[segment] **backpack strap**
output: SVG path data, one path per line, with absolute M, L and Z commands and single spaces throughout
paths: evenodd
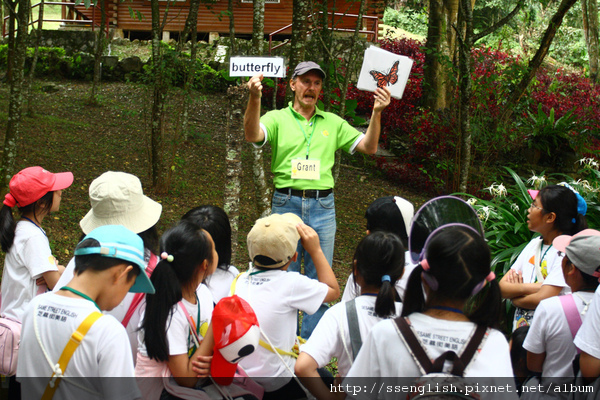
M 394 319 L 394 321 L 398 328 L 406 344 L 409 348 L 413 356 L 418 363 L 420 367 L 424 372 L 424 374 L 428 374 L 433 370 L 433 365 L 430 359 L 426 353 L 419 340 L 411 329 L 406 319 L 407 318 L 399 317 Z
M 122 321 L 122 325 L 126 328 L 131 318 L 141 302 L 145 298 L 145 293 L 136 293 Z M 149 278 L 151 277 L 152 273 L 155 268 L 157 264 L 157 257 L 154 253 L 150 253 L 150 258 L 148 264 L 146 268 L 146 273 Z
M 361 336 L 358 322 L 358 318 L 356 306 L 355 299 L 353 299 L 345 303 L 346 313 L 348 324 L 352 350 L 353 355 L 352 360 L 355 360 L 360 349 L 362 345 L 362 340 Z
M 575 338 L 578 331 L 582 324 L 582 320 L 576 305 L 575 300 L 572 294 L 567 294 L 559 297 L 560 302 L 567 320 L 572 337 Z
M 475 331 L 459 357 L 454 351 L 447 351 L 431 362 L 420 341 L 416 336 L 404 318 L 400 317 L 394 320 L 400 331 L 413 356 L 420 365 L 425 374 L 434 373 L 443 371 L 444 363 L 447 360 L 453 363 L 451 374 L 458 376 L 463 376 L 465 368 L 471 361 L 483 339 L 488 328 L 478 325 Z
M 233 296 L 235 293 L 236 289 L 236 285 L 238 280 L 243 273 L 244 275 L 244 272 L 242 272 L 237 275 L 232 282 L 230 288 L 230 296 Z
M 55 369 L 47 385 L 42 397 L 42 400 L 51 400 L 53 397 L 59 385 L 70 360 L 83 339 L 91 327 L 103 314 L 96 311 L 86 317 L 76 330 L 71 336 L 64 349 L 58 361 L 58 369 Z

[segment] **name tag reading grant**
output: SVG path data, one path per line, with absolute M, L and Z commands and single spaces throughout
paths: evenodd
M 291 178 L 294 179 L 317 180 L 320 179 L 320 160 L 312 159 L 293 159 L 291 162 Z

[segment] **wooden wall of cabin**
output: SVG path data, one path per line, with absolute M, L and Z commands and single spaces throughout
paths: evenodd
M 116 26 L 125 31 L 151 31 L 151 9 L 149 0 L 133 0 L 124 2 L 118 2 Z M 209 9 L 204 3 L 200 6 L 198 17 L 198 32 L 217 32 L 223 36 L 229 33 L 229 19 L 226 14 L 227 6 L 227 0 L 218 0 L 215 4 L 211 4 Z M 280 3 L 265 3 L 265 36 L 290 24 L 292 19 L 292 6 L 293 0 L 280 0 Z M 252 3 L 243 3 L 239 0 L 234 8 L 235 29 L 237 34 L 249 35 L 252 33 L 253 9 Z M 172 32 L 178 32 L 182 30 L 187 16 L 189 2 L 181 1 L 170 4 L 165 31 Z M 358 12 L 359 1 L 345 2 L 338 0 L 336 12 L 354 14 Z M 384 13 L 378 1 L 370 1 L 368 15 L 377 15 L 380 19 Z M 346 17 L 341 24 L 336 23 L 337 27 L 354 28 L 355 19 Z M 167 5 L 166 0 L 161 7 L 161 15 L 163 15 Z M 135 17 L 136 11 L 140 12 L 144 19 L 139 20 Z M 280 33 L 284 35 L 291 35 L 291 28 Z M 130 8 L 134 11 L 134 18 L 131 17 Z

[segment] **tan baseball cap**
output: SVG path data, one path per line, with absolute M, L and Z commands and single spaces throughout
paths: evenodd
M 274 269 L 282 267 L 290 261 L 295 254 L 300 236 L 297 230 L 296 226 L 302 222 L 301 218 L 294 214 L 290 213 L 284 214 L 273 214 L 267 217 L 257 220 L 247 237 L 247 245 L 250 258 L 255 266 Z

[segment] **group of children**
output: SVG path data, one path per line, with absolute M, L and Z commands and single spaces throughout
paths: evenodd
M 459 222 L 434 228 L 418 253 L 411 247 L 410 228 L 415 208 L 406 200 L 392 195 L 375 200 L 366 211 L 367 234 L 357 245 L 342 300 L 327 310 L 306 342 L 298 346 L 298 310 L 310 315 L 341 296 L 338 282 L 322 251 L 316 232 L 293 214 L 275 214 L 257 221 L 246 238 L 251 267 L 241 273 L 231 264 L 231 228 L 226 213 L 216 205 L 193 208 L 159 238 L 156 226 L 162 211 L 161 205 L 144 195 L 138 177 L 122 172 L 105 172 L 89 186 L 91 209 L 81 221 L 82 239 L 65 269 L 53 257 L 41 222 L 49 213 L 58 211 L 62 192 L 74 182 L 72 173 L 53 174 L 39 167 L 30 167 L 13 176 L 0 215 L 0 243 L 6 254 L 2 279 L 1 317 L 22 323 L 16 378 L 10 378 L 12 398 L 71 398 L 228 398 L 263 399 L 338 398 L 398 398 L 398 392 L 338 391 L 335 387 L 355 387 L 358 378 L 382 383 L 385 377 L 416 378 L 429 372 L 417 355 L 424 351 L 430 361 L 472 351 L 459 372 L 456 360 L 440 361 L 439 371 L 471 377 L 486 377 L 499 386 L 502 379 L 537 373 L 543 386 L 556 377 L 574 377 L 573 360 L 581 349 L 581 374 L 590 380 L 600 375 L 600 348 L 595 326 L 600 317 L 600 303 L 592 301 L 600 273 L 600 232 L 585 228 L 585 201 L 568 186 L 553 185 L 531 194 L 533 202 L 528 212 L 528 229 L 540 234 L 527 245 L 509 272 L 498 283 L 491 269 L 491 253 L 480 230 Z M 519 353 L 498 329 L 502 296 L 518 306 L 514 327 L 532 325 L 522 344 L 528 355 L 520 364 L 510 355 Z M 296 260 L 298 240 L 314 261 L 317 280 L 286 270 Z M 334 357 L 338 361 L 336 378 L 326 367 Z M 222 308 L 233 315 L 223 328 Z M 16 222 L 10 208 L 17 206 L 21 217 Z M 230 346 L 236 331 L 245 339 Z M 496 398 L 517 398 L 516 390 Z M 121 377 L 118 381 L 96 378 Z

